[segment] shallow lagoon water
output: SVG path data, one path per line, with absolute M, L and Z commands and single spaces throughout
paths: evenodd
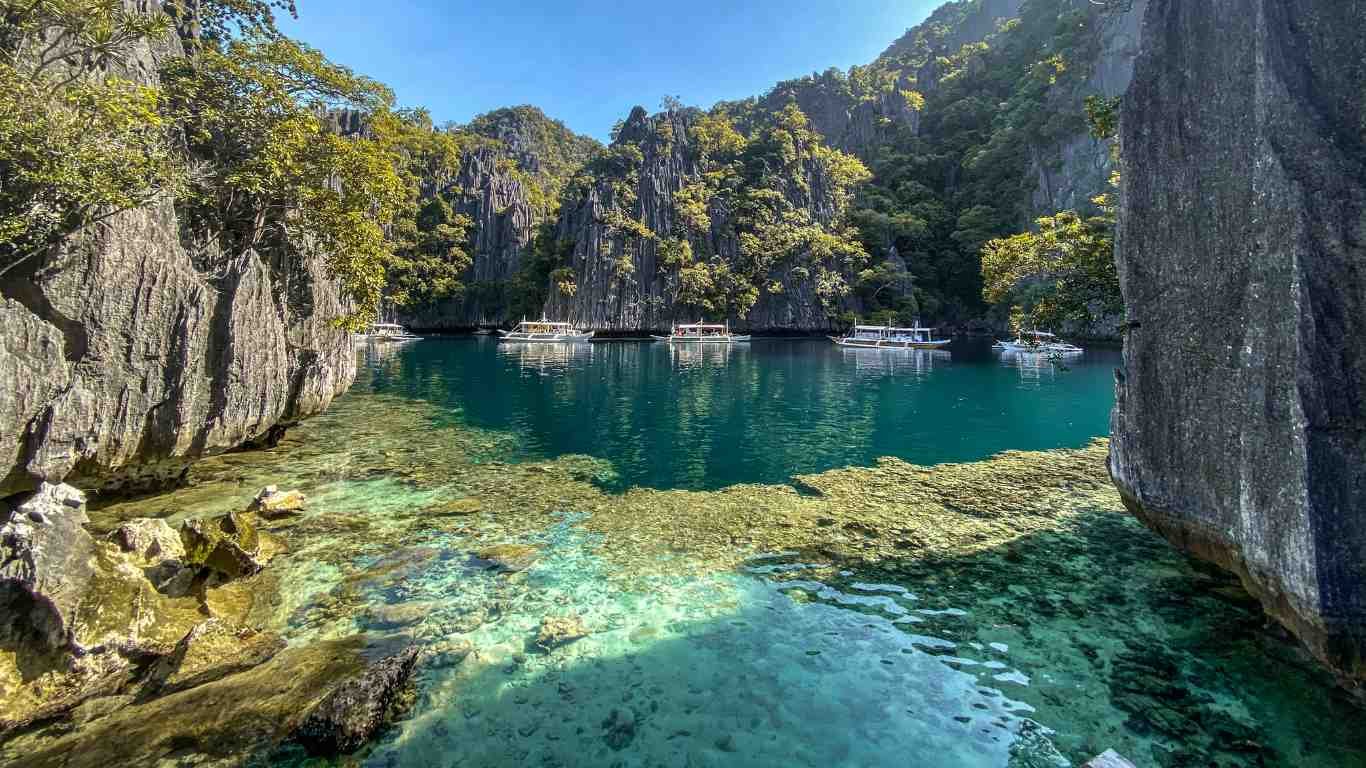
M 360 382 L 328 414 L 300 425 L 276 450 L 211 458 L 195 469 L 197 486 L 95 511 L 97 527 L 139 514 L 183 518 L 240 508 L 266 482 L 300 488 L 311 496 L 307 515 L 272 528 L 291 548 L 223 609 L 237 620 L 279 633 L 295 648 L 360 635 L 376 652 L 406 642 L 471 644 L 463 662 L 423 665 L 414 706 L 360 761 L 373 766 L 521 765 L 1076 766 L 1109 747 L 1153 766 L 1366 766 L 1366 714 L 1264 618 L 1232 579 L 1183 559 L 1126 515 L 1104 476 L 1102 444 L 1074 451 L 1009 454 L 973 463 L 925 469 L 894 461 L 803 476 L 787 483 L 700 490 L 696 475 L 656 474 L 656 488 L 641 488 L 633 457 L 552 450 L 587 444 L 610 448 L 606 427 L 578 442 L 535 433 L 536 419 L 509 426 L 461 399 L 497 391 L 491 402 L 590 392 L 576 359 L 547 361 L 471 341 L 426 342 L 370 352 Z M 814 403 L 876 402 L 881 395 L 842 392 L 850 387 L 923 394 L 960 362 L 936 357 L 928 369 L 911 355 L 835 368 L 827 349 L 773 341 L 778 366 L 804 371 Z M 1066 372 L 982 357 L 974 373 L 1044 402 L 1100 380 L 1075 364 Z M 473 554 L 492 544 L 534 545 L 540 556 L 525 572 L 500 575 Z M 588 636 L 548 652 L 534 643 L 546 616 L 581 618 Z M 762 356 L 740 365 L 733 356 L 685 361 L 713 377 L 770 378 Z M 896 426 L 879 416 L 869 431 L 847 433 L 820 461 L 842 468 L 867 440 Z M 1082 446 L 1095 431 L 1055 417 L 1033 447 Z M 606 364 L 656 364 L 594 350 L 600 374 L 628 381 L 639 374 Z M 255 764 L 318 764 L 287 746 L 253 752 Z M 696 396 L 690 418 L 715 421 L 704 396 Z M 477 511 L 446 514 L 443 504 L 474 500 Z M 680 365 L 679 355 L 655 348 L 637 351 Z M 754 483 L 772 466 L 745 460 Z M 809 371 L 825 369 L 840 380 L 821 385 Z M 618 420 L 627 435 L 640 411 Z M 800 418 L 776 432 L 806 428 Z

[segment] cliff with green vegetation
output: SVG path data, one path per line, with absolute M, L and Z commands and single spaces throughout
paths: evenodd
M 1109 468 L 1131 511 L 1178 547 L 1234 571 L 1265 608 L 1328 664 L 1354 677 L 1366 672 L 1366 391 L 1366 162 L 1366 6 L 1362 2 L 1238 0 L 1196 3 L 1152 0 L 1145 22 L 1145 49 L 1122 109 L 1122 190 L 1117 254 L 1129 324 L 1113 419 Z
M 1062 313 L 1033 312 L 1057 292 L 1046 269 L 984 294 L 982 253 L 993 240 L 1085 221 L 1108 249 L 1109 220 L 1096 197 L 1109 191 L 1113 165 L 1110 143 L 1087 128 L 1087 97 L 1115 98 L 1129 85 L 1145 0 L 1105 7 L 1085 0 L 965 0 L 946 4 L 898 40 L 871 64 L 783 82 L 759 97 L 714 105 L 704 116 L 726 121 L 740 143 L 724 156 L 704 157 L 691 131 L 705 112 L 669 102 L 661 115 L 633 112 L 605 149 L 527 106 L 498 110 L 452 130 L 470 144 L 455 178 L 429 183 L 428 193 L 446 201 L 463 237 L 452 290 L 409 291 L 398 317 L 417 328 L 447 329 L 502 322 L 543 312 L 601 329 L 655 329 L 699 315 L 764 330 L 822 330 L 848 323 L 855 317 L 1005 328 L 1011 309 L 1085 333 L 1115 335 L 1117 294 L 1111 269 L 1100 281 L 1108 291 Z M 778 157 L 761 174 L 756 170 L 769 128 L 791 107 L 803 122 L 798 144 L 859 159 L 872 173 L 834 180 Z M 749 253 L 741 236 L 758 209 L 735 205 L 766 190 L 783 198 L 767 212 L 773 222 L 798 210 L 796 228 L 813 225 L 854 250 L 832 261 L 819 244 L 810 257 L 795 254 L 802 244 L 760 238 L 747 244 L 769 251 Z M 708 208 L 719 190 L 717 219 L 691 231 L 673 230 L 699 221 L 683 208 Z M 1035 221 L 1059 213 L 1062 223 Z
M 6 5 L 0 41 L 0 386 L 0 497 L 62 480 L 108 491 L 140 491 L 178 482 L 192 459 L 249 444 L 269 444 L 288 425 L 323 409 L 351 383 L 357 368 L 348 329 L 364 323 L 385 287 L 385 259 L 411 245 L 398 240 L 414 213 L 419 161 L 439 156 L 436 135 L 409 115 L 393 113 L 387 89 L 278 34 L 269 3 L 243 0 L 165 4 L 100 2 Z
M 628 330 L 667 328 L 673 320 L 703 316 L 758 329 L 821 329 L 829 326 L 866 255 L 846 221 L 853 188 L 868 176 L 856 158 L 826 146 L 794 104 L 776 113 L 733 115 L 724 104 L 710 113 L 674 106 L 652 117 L 638 106 L 618 129 L 615 141 L 574 179 L 567 194 L 556 236 L 563 258 L 552 272 L 547 314 L 591 327 Z
M 442 177 L 425 179 L 419 227 L 427 232 L 444 225 L 461 238 L 450 284 L 416 286 L 397 309 L 398 318 L 415 329 L 450 330 L 505 323 L 524 315 L 538 316 L 544 303 L 548 273 L 544 266 L 554 242 L 550 235 L 569 179 L 602 147 L 596 140 L 572 133 L 559 121 L 550 119 L 535 107 L 521 106 L 496 110 L 480 116 L 464 126 L 450 126 L 445 130 L 461 148 L 455 173 Z

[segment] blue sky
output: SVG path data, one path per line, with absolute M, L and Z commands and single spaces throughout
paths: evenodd
M 401 106 L 427 106 L 437 121 L 465 122 L 480 113 L 503 106 L 532 103 L 578 132 L 605 140 L 613 123 L 638 103 L 654 111 L 665 94 L 680 96 L 685 103 L 706 107 L 719 100 L 757 95 L 779 81 L 826 69 L 868 63 L 907 29 L 925 18 L 942 0 L 832 0 L 822 3 L 774 0 L 730 2 L 708 0 L 652 5 L 588 0 L 581 2 L 520 1 L 484 2 L 425 0 L 298 0 L 300 20 L 282 19 L 285 32 L 324 51 L 334 60 L 393 87 Z

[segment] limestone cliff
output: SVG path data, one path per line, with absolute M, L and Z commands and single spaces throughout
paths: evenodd
M 814 141 L 797 140 L 787 166 L 761 152 L 768 141 L 759 122 L 745 152 L 730 163 L 709 162 L 694 130 L 708 116 L 696 109 L 671 109 L 653 116 L 637 106 L 621 127 L 609 153 L 598 159 L 566 198 L 555 237 L 572 248 L 565 267 L 573 273 L 573 289 L 566 291 L 553 279 L 545 314 L 592 328 L 612 330 L 666 330 L 674 321 L 723 320 L 750 330 L 821 330 L 831 327 L 831 310 L 838 306 L 840 296 L 820 294 L 821 276 L 839 283 L 848 277 L 834 261 L 811 260 L 809 250 L 799 246 L 775 260 L 776 250 L 744 244 L 753 227 L 744 220 L 744 211 L 785 209 L 799 220 L 826 231 L 835 227 L 842 216 L 845 196 Z M 679 236 L 685 228 L 679 195 L 686 186 L 706 196 L 703 229 Z M 708 190 L 703 177 L 741 166 L 763 170 L 762 176 L 736 174 L 718 190 Z M 705 287 L 690 298 L 689 279 L 703 268 Z M 687 257 L 673 262 L 668 249 L 682 247 L 686 239 Z M 735 302 L 735 294 L 754 289 L 753 298 Z
M 545 275 L 527 275 L 536 266 L 528 263 L 539 228 L 553 226 L 562 191 L 569 178 L 601 147 L 595 140 L 575 134 L 534 107 L 522 106 L 495 110 L 453 130 L 469 140 L 470 147 L 461 156 L 459 173 L 453 179 L 434 180 L 428 193 L 444 195 L 456 212 L 470 218 L 468 250 L 473 263 L 460 278 L 466 289 L 458 296 L 434 302 L 416 301 L 399 311 L 401 322 L 419 330 L 453 330 L 508 322 L 513 311 L 539 310 L 539 289 L 531 297 L 523 296 L 529 283 L 541 288 Z
M 133 491 L 157 487 L 181 478 L 191 459 L 274 437 L 282 426 L 324 409 L 354 379 L 356 363 L 349 335 L 331 323 L 349 310 L 319 257 L 286 252 L 192 253 L 182 244 L 181 224 L 172 201 L 163 200 L 110 217 L 80 236 L 6 271 L 0 279 L 0 497 L 37 487 L 41 481 L 65 481 L 89 489 Z M 181 53 L 174 39 L 154 47 L 143 45 L 126 58 L 122 76 L 155 84 L 160 57 Z
M 1366 4 L 1358 0 L 1206 0 L 1151 0 L 1145 17 L 1144 48 L 1124 104 L 1121 134 L 1123 183 L 1117 259 L 1130 320 L 1113 417 L 1110 469 L 1132 512 L 1176 545 L 1237 573 L 1267 609 L 1330 666 L 1356 676 L 1366 674 L 1366 390 L 1366 93 Z

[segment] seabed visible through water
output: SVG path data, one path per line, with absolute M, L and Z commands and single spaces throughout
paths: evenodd
M 283 637 L 288 649 L 257 669 L 149 702 L 130 702 L 75 723 L 25 733 L 0 747 L 0 759 L 35 765 L 323 764 L 277 741 L 301 708 L 362 660 L 415 640 L 435 649 L 419 673 L 415 700 L 403 718 L 355 761 L 372 766 L 1068 766 L 1113 747 L 1141 766 L 1366 766 L 1366 714 L 1273 626 L 1231 577 L 1187 561 L 1125 514 L 1106 476 L 1104 440 L 1077 449 L 1003 453 L 983 461 L 923 467 L 896 460 L 799 476 L 785 484 L 740 484 L 712 490 L 622 488 L 611 462 L 582 455 L 527 455 L 516 435 L 471 426 L 437 403 L 380 392 L 363 382 L 324 415 L 298 426 L 275 450 L 219 456 L 195 466 L 193 487 L 92 512 L 100 531 L 133 517 L 183 519 L 243 509 L 264 484 L 300 489 L 310 497 L 303 516 L 262 526 L 289 547 L 260 574 L 208 596 L 213 615 Z M 587 635 L 549 650 L 534 642 L 545 617 L 578 619 Z M 513 573 L 492 570 L 477 553 L 515 544 L 530 567 Z

